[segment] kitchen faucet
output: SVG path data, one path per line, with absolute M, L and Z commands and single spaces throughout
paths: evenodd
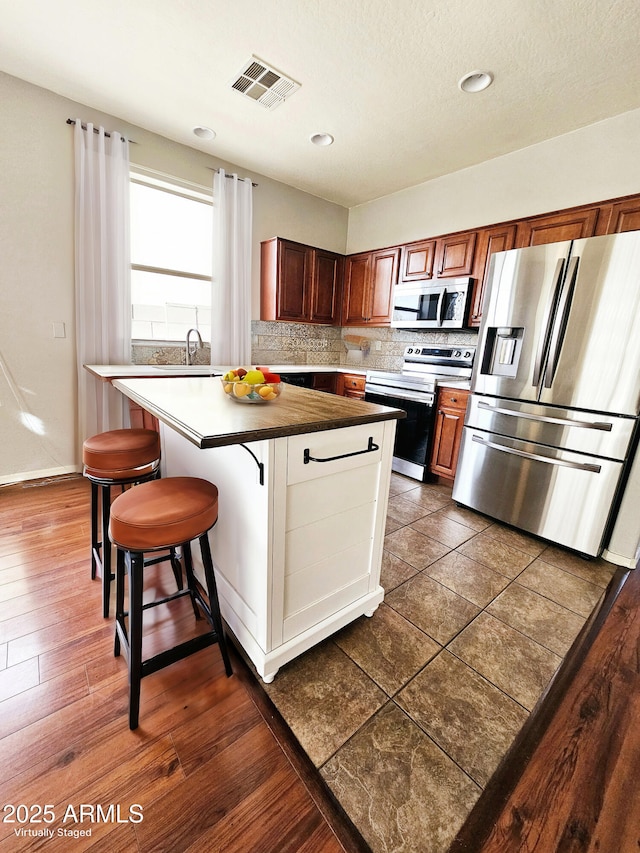
M 203 342 L 199 331 L 195 327 L 188 330 L 186 337 L 186 364 L 188 367 L 191 363 L 191 357 L 194 356 L 198 349 L 203 348 Z M 197 337 L 197 341 L 192 351 L 190 348 L 190 339 L 191 333 L 195 333 Z

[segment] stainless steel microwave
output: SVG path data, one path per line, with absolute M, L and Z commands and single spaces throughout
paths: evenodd
M 396 328 L 419 329 L 436 329 L 463 328 L 466 323 L 473 281 L 469 278 L 452 278 L 421 284 L 399 284 L 394 287 L 391 326 Z

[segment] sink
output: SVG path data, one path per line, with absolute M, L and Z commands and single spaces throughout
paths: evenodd
M 143 368 L 166 374 L 173 373 L 181 373 L 186 376 L 218 376 L 222 375 L 220 371 L 212 368 L 206 365 L 179 365 L 171 364 L 169 365 L 147 365 Z

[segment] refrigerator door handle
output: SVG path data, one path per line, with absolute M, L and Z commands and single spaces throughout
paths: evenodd
M 601 473 L 601 465 L 589 463 L 580 463 L 559 459 L 552 459 L 544 456 L 506 447 L 473 434 L 472 441 L 499 451 L 532 460 L 558 466 L 581 470 L 592 473 Z
M 565 336 L 569 313 L 571 306 L 576 283 L 579 261 L 579 257 L 572 257 L 569 263 L 567 275 L 568 284 L 565 288 L 560 301 L 557 318 L 549 349 L 549 357 L 544 378 L 544 387 L 551 387 L 557 368 L 561 348 Z
M 542 331 L 539 339 L 534 366 L 532 384 L 535 388 L 540 384 L 543 365 L 548 349 L 552 328 L 552 323 L 559 297 L 562 281 L 562 275 L 564 268 L 564 259 L 560 258 L 557 263 L 554 275 L 554 284 L 552 293 L 545 309 Z
M 612 424 L 608 422 L 590 422 L 546 416 L 512 410 L 492 405 L 481 400 L 478 404 L 478 408 L 499 414 L 559 425 L 564 426 L 592 429 L 604 431 L 612 431 Z

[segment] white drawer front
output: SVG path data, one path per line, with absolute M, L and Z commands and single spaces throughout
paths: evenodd
M 286 529 L 290 530 L 308 525 L 310 522 L 331 516 L 337 516 L 357 506 L 371 502 L 373 496 L 377 494 L 379 474 L 379 466 L 371 465 L 336 473 L 320 479 L 308 480 L 291 485 L 287 489 Z
M 373 502 L 355 507 L 338 515 L 326 517 L 287 532 L 285 543 L 285 577 L 291 576 L 304 567 L 318 562 L 335 554 L 339 554 L 351 546 L 364 542 L 368 550 L 373 537 L 373 528 L 376 504 Z
M 348 470 L 380 462 L 383 431 L 383 422 L 375 423 L 290 437 L 288 441 L 288 459 L 287 482 L 289 484 L 326 476 L 339 471 Z M 315 459 L 325 459 L 330 461 L 310 461 L 305 463 L 305 450 L 309 450 L 309 456 Z M 369 447 L 369 438 L 378 448 L 370 452 L 363 452 Z

